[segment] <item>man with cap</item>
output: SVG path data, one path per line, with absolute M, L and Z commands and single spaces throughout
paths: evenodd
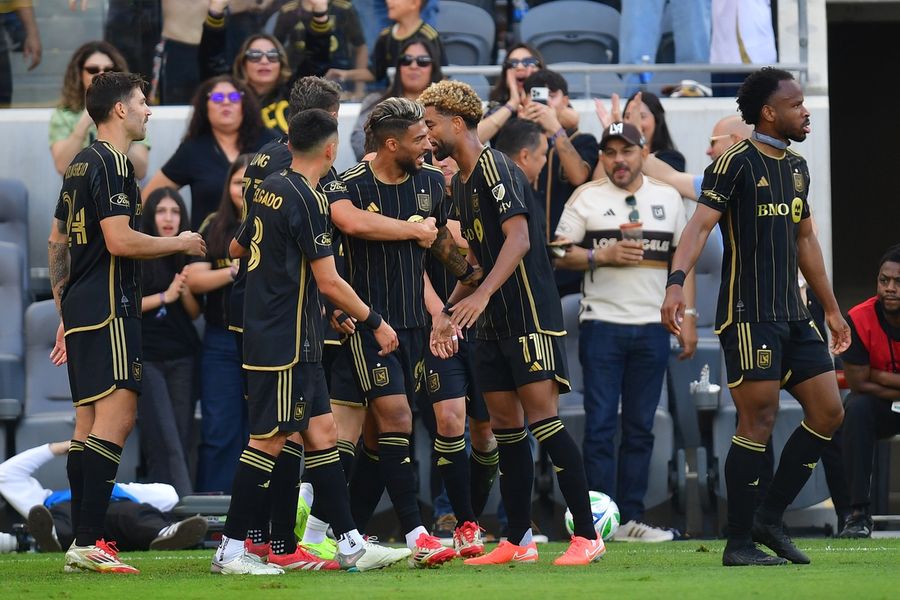
M 660 322 L 658 303 L 664 297 L 668 265 L 687 220 L 681 195 L 671 186 L 642 174 L 644 140 L 639 130 L 629 123 L 613 122 L 604 130 L 600 144 L 600 160 L 607 177 L 578 186 L 565 207 L 555 232 L 559 243 L 572 242 L 556 266 L 584 272 L 579 344 L 584 377 L 584 404 L 586 421 L 583 452 L 589 487 L 608 494 L 618 503 L 623 523 L 614 535 L 616 540 L 639 542 L 659 542 L 673 540 L 673 533 L 645 524 L 643 498 L 647 489 L 649 468 L 654 439 L 652 429 L 669 355 L 669 335 Z M 679 340 L 683 348 L 682 359 L 692 356 L 696 347 L 695 311 L 687 311 Z M 617 462 L 614 444 L 620 400 L 622 429 Z M 693 306 L 693 275 L 687 281 L 688 306 Z

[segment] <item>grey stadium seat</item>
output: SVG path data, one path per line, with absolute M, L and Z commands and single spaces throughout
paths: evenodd
M 618 61 L 619 12 L 607 5 L 585 0 L 559 0 L 534 7 L 524 15 L 521 25 L 521 39 L 536 48 L 548 64 L 576 60 L 593 64 L 612 64 Z
M 481 65 L 490 64 L 492 52 L 495 43 L 496 29 L 493 16 L 482 8 L 469 3 L 450 0 L 445 0 L 440 3 L 440 8 L 437 18 L 437 29 L 444 47 L 448 65 Z
M 490 92 L 490 84 L 488 80 L 484 75 L 476 74 L 457 74 L 450 77 L 451 79 L 469 84 L 484 102 L 488 99 Z
M 19 248 L 11 242 L 0 242 L 0 304 L 4 309 L 3 317 L 0 321 L 0 398 L 11 398 L 21 401 L 24 397 L 24 362 L 22 271 L 23 265 Z
M 28 254 L 29 242 L 28 229 L 29 225 L 28 216 L 28 193 L 24 184 L 16 179 L 0 178 L 0 242 L 9 242 L 15 245 L 20 251 L 22 266 L 21 272 L 23 297 L 27 297 L 30 287 Z

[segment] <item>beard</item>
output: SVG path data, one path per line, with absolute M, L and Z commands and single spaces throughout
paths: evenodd
M 416 162 L 419 157 L 420 156 L 416 156 L 412 158 L 406 158 L 397 161 L 398 166 L 404 171 L 409 174 L 413 175 L 418 172 L 420 168 Z
M 433 153 L 434 157 L 438 160 L 443 160 L 453 155 L 454 148 L 452 144 L 449 144 L 445 142 L 438 142 L 435 144 L 433 144 Z

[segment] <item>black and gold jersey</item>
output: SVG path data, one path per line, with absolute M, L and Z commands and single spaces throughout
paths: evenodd
M 309 262 L 332 255 L 331 226 L 328 202 L 324 193 L 313 188 L 303 176 L 290 169 L 266 177 L 253 197 L 253 230 L 247 267 L 245 296 L 243 345 L 244 367 L 251 370 L 277 370 L 287 368 L 299 362 L 320 362 L 322 357 L 325 324 L 319 292 Z
M 750 140 L 744 140 L 731 148 L 705 170 L 699 202 L 724 213 L 720 222 L 724 245 L 722 275 L 716 321 L 718 332 L 734 322 L 762 322 L 808 320 L 810 315 L 801 297 L 798 282 L 797 238 L 800 222 L 810 216 L 808 197 L 810 178 L 805 159 L 788 148 L 782 158 L 773 158 L 763 154 Z
M 77 154 L 64 173 L 63 183 L 54 217 L 66 224 L 71 261 L 69 282 L 62 295 L 62 312 L 66 333 L 95 329 L 118 317 L 141 317 L 141 270 L 139 260 L 114 256 L 108 252 L 100 222 L 108 217 L 127 216 L 131 229 L 140 230 L 141 199 L 132 164 L 127 156 L 104 141 L 96 141 Z
M 348 279 L 360 298 L 380 314 L 395 328 L 411 328 L 428 326 L 424 304 L 424 274 L 426 249 L 420 246 L 413 240 L 389 241 L 371 241 L 345 236 L 344 241 L 345 260 Z M 341 175 L 350 199 L 356 207 L 392 218 L 408 221 L 421 221 L 429 217 L 435 217 L 438 227 L 446 223 L 447 216 L 444 198 L 444 179 L 441 171 L 427 164 L 398 184 L 388 184 L 379 180 L 368 162 L 361 162 Z
M 446 303 L 453 291 L 457 283 L 457 278 L 444 265 L 435 255 L 430 252 L 426 254 L 426 272 L 435 291 L 443 303 Z M 445 202 L 447 206 L 447 213 L 448 219 L 459 221 L 459 214 L 451 197 L 446 197 Z
M 528 221 L 530 248 L 513 273 L 492 297 L 486 309 L 475 325 L 475 337 L 479 339 L 500 339 L 532 333 L 544 333 L 550 335 L 564 335 L 561 305 L 555 286 L 553 272 L 545 246 L 545 222 L 541 208 L 523 172 L 504 154 L 494 149 L 484 148 L 468 181 L 463 182 L 460 173 L 454 176 L 452 185 L 454 204 L 459 211 L 462 230 L 477 261 L 484 270 L 486 276 L 494 266 L 505 239 L 501 226 L 505 220 L 517 215 L 525 215 Z

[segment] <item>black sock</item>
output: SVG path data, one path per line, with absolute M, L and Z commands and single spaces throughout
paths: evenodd
M 223 531 L 224 535 L 231 539 L 238 540 L 245 540 L 252 521 L 254 513 L 260 505 L 266 503 L 273 470 L 277 458 L 247 445 L 242 452 L 235 473 L 232 489 L 231 501 Z
M 726 459 L 724 470 L 727 494 L 728 528 L 728 540 L 749 541 L 753 516 L 756 505 L 760 476 L 764 466 L 765 445 L 735 434 Z
M 66 469 L 71 491 L 71 532 L 77 533 L 80 517 L 84 487 L 84 472 L 83 468 L 84 446 L 84 442 L 76 440 L 71 440 L 67 460 Z
M 380 466 L 380 460 L 378 451 L 369 448 L 363 444 L 352 473 L 349 487 L 351 512 L 358 531 L 364 531 L 382 496 L 385 488 L 385 481 Z
M 273 554 L 292 554 L 296 549 L 296 540 L 294 532 L 299 494 L 300 472 L 303 461 L 303 445 L 287 440 L 275 463 L 272 473 L 269 495 L 271 506 L 271 546 Z
M 581 454 L 576 444 L 558 417 L 552 417 L 532 424 L 528 427 L 541 445 L 546 449 L 553 464 L 560 490 L 573 517 L 574 535 L 593 540 L 598 536 L 594 527 L 587 482 Z
M 337 439 L 337 446 L 340 456 L 340 461 L 347 481 L 350 481 L 356 453 L 356 445 L 350 440 Z
M 499 457 L 500 485 L 503 505 L 506 511 L 508 520 L 508 542 L 518 545 L 531 525 L 531 504 L 534 482 L 534 460 L 525 428 L 521 428 L 494 430 L 494 434 L 498 444 Z
M 472 447 L 470 459 L 471 502 L 474 514 L 478 519 L 484 510 L 498 472 L 499 454 L 497 447 L 485 454 Z
M 85 546 L 94 544 L 103 537 L 105 519 L 121 456 L 122 448 L 112 442 L 89 435 L 84 445 L 83 458 L 84 485 L 78 530 L 76 534 L 76 545 Z
M 356 528 L 350 509 L 348 489 L 342 467 L 338 447 L 332 447 L 327 449 L 307 452 L 305 479 L 312 484 L 314 491 L 314 506 L 321 507 L 322 515 L 317 517 L 330 524 L 334 533 L 338 538 L 345 533 Z M 315 512 L 320 512 L 318 507 Z
M 386 432 L 379 435 L 379 462 L 387 489 L 404 534 L 422 525 L 421 517 L 416 496 L 415 480 L 411 462 L 409 434 L 398 432 Z
M 818 434 L 808 427 L 802 420 L 801 423 L 788 439 L 782 451 L 778 467 L 767 492 L 760 504 L 759 515 L 764 522 L 772 524 L 780 524 L 785 510 L 794 499 L 808 480 L 820 457 L 823 449 L 831 438 Z
M 442 479 L 451 505 L 459 526 L 468 521 L 475 522 L 476 518 L 471 502 L 471 484 L 469 466 L 464 435 L 453 437 L 445 437 L 437 434 L 434 443 L 434 450 L 437 456 L 436 463 Z

